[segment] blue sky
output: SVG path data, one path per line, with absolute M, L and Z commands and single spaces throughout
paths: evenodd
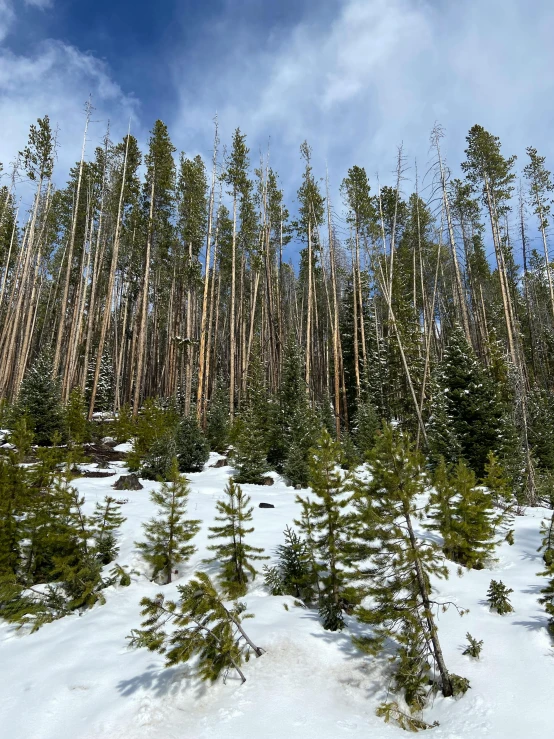
M 453 172 L 458 173 L 468 127 L 479 122 L 501 138 L 506 154 L 517 154 L 523 166 L 526 146 L 534 144 L 554 168 L 554 3 L 548 0 L 209 0 L 200 3 L 189 0 L 94 0 L 0 0 L 0 159 L 6 166 L 25 142 L 30 123 L 47 112 L 59 128 L 58 176 L 62 182 L 71 163 L 80 157 L 84 102 L 90 93 L 96 108 L 90 132 L 89 153 L 101 139 L 109 118 L 114 139 L 124 135 L 130 117 L 133 131 L 144 145 L 156 117 L 166 121 L 177 149 L 210 157 L 214 114 L 218 112 L 222 143 L 228 143 L 236 125 L 247 134 L 253 161 L 269 146 L 271 162 L 279 172 L 289 201 L 294 197 L 300 175 L 299 145 L 306 137 L 313 147 L 316 172 L 323 177 L 327 164 L 336 200 L 339 183 L 352 163 L 365 166 L 373 181 L 392 184 L 397 145 L 403 143 L 410 168 L 406 176 L 413 181 L 415 157 L 422 176 L 429 160 L 429 133 L 436 120 L 446 128 L 444 150 Z

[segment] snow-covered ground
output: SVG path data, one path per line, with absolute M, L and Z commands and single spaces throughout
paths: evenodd
M 245 665 L 246 682 L 243 686 L 234 678 L 211 685 L 196 681 L 186 665 L 165 669 L 162 655 L 127 648 L 126 636 L 140 624 L 139 599 L 161 591 L 174 597 L 177 584 L 192 575 L 206 555 L 208 527 L 214 519 L 215 503 L 233 470 L 208 468 L 192 475 L 188 515 L 204 522 L 196 541 L 198 551 L 169 587 L 152 584 L 144 574 L 134 574 L 131 587 L 106 589 L 106 605 L 51 623 L 32 636 L 0 624 L 0 737 L 11 739 L 316 739 L 405 737 L 403 730 L 386 724 L 374 714 L 376 706 L 386 697 L 386 661 L 361 655 L 350 642 L 357 623 L 350 619 L 348 629 L 341 633 L 324 632 L 314 613 L 294 605 L 294 598 L 269 596 L 259 577 L 244 599 L 255 618 L 244 624 L 253 638 L 267 653 Z M 539 525 L 546 511 L 530 509 L 516 520 L 515 546 L 501 545 L 494 570 L 472 571 L 459 578 L 453 566 L 450 580 L 437 583 L 439 594 L 471 611 L 461 619 L 453 608 L 439 617 L 439 633 L 449 670 L 469 678 L 472 687 L 461 700 L 437 698 L 424 718 L 441 722 L 430 734 L 440 739 L 546 739 L 554 734 L 554 649 L 546 630 L 546 615 L 536 599 L 542 586 Z M 282 540 L 282 531 L 298 514 L 294 491 L 276 476 L 274 487 L 244 486 L 255 504 L 252 543 L 271 552 Z M 144 491 L 115 493 L 128 501 L 121 508 L 127 519 L 122 528 L 119 563 L 143 573 L 145 568 L 133 544 L 142 537 L 141 524 L 155 513 L 148 493 L 157 484 L 144 481 Z M 510 597 L 516 612 L 502 617 L 489 611 L 484 599 L 491 578 L 500 579 L 514 591 Z M 75 482 L 90 510 L 109 493 L 115 477 L 100 479 L 80 479 Z M 466 631 L 485 642 L 479 662 L 462 655 Z M 257 508 L 261 501 L 275 504 L 274 510 Z M 206 570 L 215 575 L 214 565 Z

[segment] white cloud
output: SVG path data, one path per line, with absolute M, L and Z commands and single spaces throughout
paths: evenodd
M 53 0 L 24 0 L 25 5 L 38 8 L 44 10 L 53 7 Z
M 278 141 L 276 161 L 285 182 L 298 183 L 298 145 L 306 137 L 312 146 L 321 171 L 325 160 L 329 160 L 331 175 L 336 181 L 354 163 L 364 165 L 371 174 L 379 170 L 386 180 L 394 165 L 395 147 L 403 141 L 407 155 L 419 157 L 420 172 L 425 169 L 429 132 L 437 119 L 445 126 L 448 138 L 444 145 L 454 168 L 462 158 L 466 132 L 478 122 L 500 137 L 507 153 L 523 153 L 529 143 L 554 159 L 554 142 L 551 137 L 554 91 L 554 50 L 549 37 L 554 26 L 554 5 L 548 0 L 523 3 L 518 0 L 380 0 L 346 0 L 339 4 L 335 19 L 325 27 L 308 19 L 280 34 L 242 38 L 238 28 L 236 47 L 230 49 L 214 37 L 209 44 L 211 57 L 199 65 L 198 81 L 191 62 L 198 50 L 175 59 L 173 70 L 179 106 L 170 128 L 176 137 L 196 138 L 209 147 L 209 123 L 217 109 L 224 139 L 229 141 L 232 129 L 239 125 L 248 135 L 252 150 L 265 145 L 269 136 Z M 221 35 L 229 33 L 229 25 L 219 23 Z
M 49 40 L 38 45 L 30 54 L 18 55 L 0 47 L 0 119 L 2 123 L 2 135 L 0 139 L 0 159 L 6 169 L 26 143 L 29 127 L 38 117 L 49 116 L 53 127 L 58 126 L 59 159 L 54 176 L 58 185 L 64 184 L 69 168 L 80 156 L 85 118 L 84 105 L 90 93 L 94 109 L 89 130 L 87 155 L 92 155 L 95 147 L 100 144 L 110 119 L 112 138 L 120 138 L 126 133 L 128 121 L 133 118 L 133 130 L 137 133 L 136 115 L 138 104 L 134 98 L 125 94 L 112 78 L 106 64 L 92 55 L 84 53 L 72 46 L 58 41 Z

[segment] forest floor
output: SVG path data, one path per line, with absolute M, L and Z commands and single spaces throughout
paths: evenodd
M 270 596 L 259 575 L 243 599 L 255 617 L 244 624 L 249 634 L 267 653 L 245 665 L 246 683 L 242 685 L 233 675 L 212 685 L 197 681 L 187 664 L 165 669 L 162 655 L 127 648 L 126 636 L 141 624 L 139 600 L 162 591 L 168 597 L 199 568 L 215 576 L 216 565 L 202 565 L 216 506 L 232 469 L 207 467 L 201 473 L 187 475 L 192 485 L 187 515 L 204 523 L 195 541 L 198 551 L 167 587 L 150 583 L 134 542 L 142 539 L 142 524 L 156 512 L 148 494 L 158 483 L 143 481 L 144 490 L 117 493 L 126 522 L 122 525 L 118 562 L 135 570 L 130 587 L 111 587 L 105 590 L 106 604 L 44 626 L 36 634 L 25 634 L 4 623 L 0 624 L 0 736 L 12 739 L 315 739 L 406 737 L 402 729 L 386 724 L 374 714 L 378 704 L 386 699 L 390 675 L 387 660 L 365 656 L 352 646 L 351 635 L 359 632 L 356 620 L 348 617 L 348 628 L 339 634 L 323 631 L 315 612 L 295 605 L 294 598 Z M 515 545 L 501 544 L 492 568 L 458 574 L 454 565 L 449 580 L 434 583 L 440 596 L 470 611 L 461 618 L 453 607 L 439 616 L 439 634 L 449 671 L 469 678 L 471 689 L 459 700 L 437 697 L 423 715 L 427 721 L 441 724 L 428 734 L 439 739 L 544 739 L 552 734 L 554 723 L 554 647 L 547 633 L 545 612 L 537 599 L 545 580 L 536 574 L 542 570 L 539 527 L 548 510 L 531 508 L 515 520 Z M 300 515 L 294 492 L 275 474 L 275 484 L 270 487 L 244 485 L 255 507 L 251 544 L 264 547 L 270 556 L 283 540 L 282 530 Z M 510 597 L 515 611 L 503 617 L 489 611 L 485 599 L 490 579 L 501 579 L 513 592 Z M 79 478 L 73 483 L 86 499 L 86 510 L 92 512 L 95 503 L 111 493 L 115 477 L 97 479 Z M 485 644 L 479 662 L 462 655 L 467 631 Z M 124 462 L 113 462 L 113 469 L 124 473 Z M 259 502 L 273 503 L 274 509 L 258 509 Z M 209 464 L 220 458 L 212 453 Z

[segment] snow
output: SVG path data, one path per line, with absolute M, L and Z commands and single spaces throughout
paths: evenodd
M 119 444 L 114 447 L 114 451 L 123 453 L 127 453 L 131 452 L 133 448 L 133 444 L 130 442 L 126 442 Z
M 200 564 L 206 553 L 208 527 L 214 521 L 215 505 L 233 469 L 206 467 L 203 472 L 190 475 L 189 517 L 202 519 L 203 527 L 195 541 L 198 551 L 169 587 L 150 583 L 134 542 L 141 539 L 141 524 L 155 513 L 148 494 L 158 483 L 143 481 L 144 490 L 122 493 L 128 501 L 120 507 L 127 519 L 122 528 L 119 563 L 133 569 L 132 586 L 106 589 L 106 604 L 47 625 L 31 636 L 0 623 L 0 735 L 14 739 L 155 739 L 336 739 L 341 737 L 383 739 L 408 736 L 399 728 L 386 724 L 374 714 L 376 706 L 387 697 L 387 661 L 362 655 L 352 646 L 351 635 L 359 630 L 354 618 L 347 619 L 349 628 L 340 634 L 323 631 L 314 612 L 295 606 L 293 597 L 270 597 L 259 577 L 243 600 L 255 617 L 245 623 L 248 633 L 267 653 L 244 666 L 247 682 L 242 686 L 232 677 L 212 685 L 199 683 L 186 665 L 165 669 L 162 655 L 127 648 L 126 637 L 140 622 L 140 598 L 162 592 L 172 598 L 177 587 L 201 567 L 214 576 L 217 566 Z M 551 736 L 554 717 L 554 651 L 546 630 L 546 615 L 536 599 L 545 579 L 536 575 L 542 568 L 539 525 L 547 510 L 529 509 L 515 521 L 515 546 L 501 545 L 492 570 L 472 571 L 459 578 L 453 565 L 449 581 L 437 581 L 439 596 L 471 611 L 461 619 L 454 608 L 439 616 L 439 635 L 449 670 L 468 678 L 472 687 L 461 700 L 438 698 L 425 712 L 425 720 L 441 722 L 431 735 L 441 739 L 515 739 Z M 282 530 L 299 515 L 294 492 L 276 475 L 272 487 L 244 485 L 255 507 L 252 545 L 264 547 L 269 555 L 282 540 Z M 510 589 L 514 613 L 502 617 L 489 611 L 484 598 L 491 579 L 501 579 Z M 110 492 L 115 478 L 80 478 L 74 483 L 85 498 L 88 512 Z M 479 662 L 462 655 L 466 631 L 485 642 Z M 275 509 L 258 509 L 261 501 L 274 503 Z M 118 472 L 126 472 L 123 463 L 115 463 Z M 210 465 L 219 457 L 211 454 Z

